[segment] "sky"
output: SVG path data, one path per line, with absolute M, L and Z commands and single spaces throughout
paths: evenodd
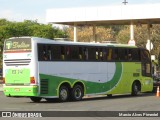
M 125 0 L 0 0 L 0 19 L 2 19 L 4 18 L 11 21 L 15 21 L 19 22 L 25 20 L 37 20 L 37 22 L 46 24 L 46 10 L 48 9 L 57 8 L 61 8 L 80 7 L 90 7 L 95 6 L 93 7 L 99 6 L 103 6 L 120 5 L 124 5 L 121 3 Z M 137 4 L 153 4 L 160 3 L 160 0 L 126 0 L 128 3 L 128 5 Z

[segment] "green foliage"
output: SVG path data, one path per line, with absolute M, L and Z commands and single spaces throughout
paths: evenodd
M 126 26 L 118 32 L 116 36 L 116 38 L 117 42 L 123 44 L 127 44 L 130 38 L 130 28 L 127 26 Z
M 1 41 L 8 38 L 12 37 L 29 36 L 40 37 L 53 39 L 55 37 L 64 37 L 64 32 L 61 30 L 57 28 L 52 27 L 52 25 L 50 24 L 46 25 L 44 24 L 37 23 L 37 21 L 25 20 L 22 22 L 14 22 L 8 21 L 5 19 L 0 19 L 0 39 Z

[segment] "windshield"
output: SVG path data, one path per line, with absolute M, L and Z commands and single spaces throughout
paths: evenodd
M 12 39 L 9 39 L 5 41 L 4 48 L 4 52 L 30 52 L 31 50 L 31 38 L 16 38 Z

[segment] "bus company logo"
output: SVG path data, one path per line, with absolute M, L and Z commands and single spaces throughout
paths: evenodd
M 12 116 L 11 112 L 2 112 L 2 117 L 12 117 L 11 114 Z
M 11 49 L 12 47 L 12 41 L 7 41 L 6 44 L 6 49 Z

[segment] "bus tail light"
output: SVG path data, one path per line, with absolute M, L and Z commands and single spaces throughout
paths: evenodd
M 34 77 L 30 77 L 30 84 L 35 84 L 35 78 Z
M 2 84 L 5 84 L 5 77 L 3 77 Z

